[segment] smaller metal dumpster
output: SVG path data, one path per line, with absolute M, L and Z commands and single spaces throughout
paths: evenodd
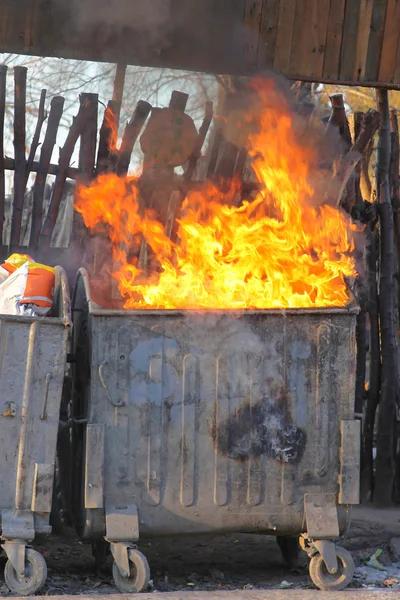
M 52 505 L 53 483 L 60 408 L 71 321 L 69 288 L 65 273 L 60 267 L 56 267 L 56 281 L 54 301 L 49 316 L 41 318 L 0 315 L 0 504 L 2 548 L 8 559 L 5 568 L 5 582 L 12 592 L 19 595 L 31 595 L 42 587 L 46 580 L 47 569 L 44 557 L 28 545 L 38 533 L 50 534 L 49 519 Z
M 355 321 L 358 309 L 354 299 L 345 308 L 233 311 L 196 311 L 158 310 L 131 311 L 102 309 L 92 300 L 87 272 L 79 271 L 73 302 L 74 327 L 73 338 L 74 372 L 73 420 L 73 511 L 78 532 L 85 541 L 109 540 L 114 560 L 113 574 L 117 587 L 125 593 L 146 589 L 150 575 L 147 561 L 134 545 L 140 536 L 152 536 L 222 532 L 264 532 L 279 536 L 300 536 L 302 548 L 310 555 L 310 575 L 317 587 L 327 590 L 343 589 L 353 578 L 354 564 L 351 555 L 333 542 L 348 529 L 351 504 L 358 504 L 360 439 L 359 423 L 354 418 Z

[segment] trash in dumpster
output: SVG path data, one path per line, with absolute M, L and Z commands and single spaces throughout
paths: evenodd
M 6 279 L 18 268 L 28 261 L 34 261 L 29 255 L 13 253 L 4 263 L 0 264 L 0 284 Z
M 55 272 L 54 268 L 42 264 L 36 263 L 29 255 L 13 254 L 0 267 L 0 314 L 16 315 L 32 317 L 39 316 L 46 316 L 52 305 L 54 296 L 55 276 Z

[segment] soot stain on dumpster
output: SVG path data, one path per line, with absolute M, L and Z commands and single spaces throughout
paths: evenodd
M 252 406 L 245 404 L 234 411 L 229 419 L 217 423 L 217 416 L 215 412 L 210 432 L 215 446 L 220 453 L 228 457 L 239 460 L 245 460 L 249 458 L 260 458 L 264 456 L 271 458 L 283 463 L 292 464 L 298 463 L 302 458 L 306 443 L 306 435 L 304 431 L 289 423 L 282 413 L 266 401 Z

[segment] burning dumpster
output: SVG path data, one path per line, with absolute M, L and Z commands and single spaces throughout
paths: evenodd
M 310 575 L 319 589 L 340 590 L 351 581 L 354 567 L 350 554 L 333 543 L 348 527 L 351 505 L 358 503 L 359 424 L 354 418 L 355 322 L 358 308 L 345 280 L 356 276 L 351 222 L 329 197 L 329 187 L 315 177 L 322 163 L 311 142 L 301 139 L 301 130 L 270 84 L 257 87 L 259 128 L 251 129 L 251 117 L 243 121 L 250 129 L 248 150 L 260 192 L 244 196 L 235 178 L 221 185 L 210 181 L 188 192 L 180 205 L 175 233 L 168 232 L 156 200 L 146 210 L 138 178 L 107 174 L 77 191 L 76 206 L 88 228 L 109 240 L 112 247 L 99 275 L 90 277 L 85 269 L 79 272 L 73 300 L 74 334 L 73 452 L 78 466 L 74 472 L 73 499 L 77 530 L 86 541 L 104 538 L 110 543 L 114 561 L 113 576 L 122 592 L 144 591 L 150 578 L 147 560 L 134 546 L 141 536 L 238 531 L 267 532 L 280 536 L 300 536 L 303 549 L 311 556 Z M 111 298 L 106 283 L 120 294 Z
M 217 312 L 206 314 L 177 311 L 143 311 L 103 310 L 91 300 L 87 273 L 80 272 L 74 302 L 75 320 L 76 382 L 74 443 L 80 467 L 75 473 L 75 506 L 81 537 L 90 541 L 103 536 L 110 541 L 116 563 L 112 574 L 121 592 L 145 589 L 148 580 L 142 557 L 129 549 L 141 536 L 234 531 L 265 531 L 275 535 L 304 535 L 305 547 L 315 554 L 312 564 L 318 563 L 317 574 L 312 573 L 315 584 L 327 590 L 343 586 L 351 580 L 353 567 L 350 555 L 338 548 L 339 568 L 337 578 L 324 570 L 319 552 L 328 554 L 329 542 L 345 532 L 349 522 L 349 505 L 358 503 L 359 423 L 353 420 L 355 343 L 354 336 L 356 304 L 340 309 L 297 309 L 282 311 Z M 136 575 L 122 577 L 119 568 Z M 128 569 L 128 556 L 137 569 Z M 336 568 L 336 556 L 333 552 L 332 565 Z
M 67 347 L 71 322 L 69 289 L 64 270 L 56 267 L 54 300 L 49 316 L 27 316 L 28 310 L 22 315 L 0 314 L 0 386 L 1 390 L 0 417 L 0 436 L 2 452 L 0 460 L 0 478 L 2 482 L 0 497 L 2 547 L 8 559 L 5 569 L 5 582 L 12 592 L 19 595 L 31 595 L 44 585 L 47 575 L 47 568 L 43 557 L 29 545 L 37 533 L 50 534 L 49 520 L 52 506 L 54 470 L 60 406 L 67 355 Z

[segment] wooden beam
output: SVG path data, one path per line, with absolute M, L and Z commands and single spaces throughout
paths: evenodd
M 10 242 L 10 248 L 19 245 L 20 239 L 22 216 L 26 183 L 25 135 L 26 105 L 26 88 L 27 68 L 19 66 L 14 68 L 14 148 L 15 160 L 14 183 L 14 191 L 12 207 Z
M 3 230 L 5 218 L 5 169 L 4 146 L 4 123 L 5 113 L 6 91 L 6 79 L 8 67 L 5 65 L 0 65 L 0 245 L 3 240 Z

